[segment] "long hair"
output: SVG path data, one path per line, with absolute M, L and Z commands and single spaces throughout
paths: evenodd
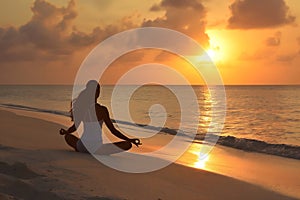
M 100 91 L 100 86 L 98 82 L 94 80 L 90 80 L 86 85 L 86 88 L 82 91 L 80 93 L 77 98 L 72 101 L 71 103 L 70 116 L 72 121 L 74 121 L 75 125 L 78 126 L 79 126 L 80 122 L 83 121 L 87 111 L 88 111 L 91 106 L 95 104 L 95 99 L 99 96 L 95 96 L 100 94 L 97 94 L 97 93 L 99 89 Z

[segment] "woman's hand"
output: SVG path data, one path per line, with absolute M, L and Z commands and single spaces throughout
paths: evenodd
M 60 129 L 59 133 L 62 135 L 68 134 L 68 131 L 64 129 Z
M 138 147 L 140 146 L 138 145 L 142 145 L 141 141 L 139 140 L 141 139 L 135 138 L 133 139 L 129 139 L 130 142 Z

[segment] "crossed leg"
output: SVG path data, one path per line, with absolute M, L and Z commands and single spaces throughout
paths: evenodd
M 128 151 L 132 146 L 131 142 L 127 141 L 122 141 L 120 142 L 110 143 L 101 145 L 101 147 L 94 153 L 101 155 L 108 155 L 122 152 L 124 151 Z M 64 138 L 65 138 L 66 143 L 70 146 L 76 151 L 78 151 L 77 147 L 77 143 L 79 140 L 80 139 L 71 134 L 65 134 Z
M 125 151 L 128 151 L 132 146 L 131 142 L 127 141 L 123 141 L 119 142 L 111 143 L 104 144 L 99 147 L 95 153 L 95 154 L 102 155 L 108 155 L 118 153 Z

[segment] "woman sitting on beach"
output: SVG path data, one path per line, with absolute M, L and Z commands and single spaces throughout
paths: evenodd
M 132 146 L 133 143 L 137 146 L 141 144 L 139 139 L 131 139 L 124 135 L 119 131 L 115 128 L 110 118 L 109 113 L 107 108 L 97 103 L 97 99 L 100 94 L 100 86 L 97 81 L 92 80 L 87 83 L 86 87 L 78 96 L 78 98 L 73 101 L 72 106 L 71 113 L 71 117 L 74 123 L 68 130 L 61 129 L 59 134 L 64 135 L 66 143 L 72 147 L 79 152 L 101 154 L 111 154 L 129 150 Z M 111 132 L 112 134 L 125 141 L 117 142 L 113 143 L 103 144 L 102 137 L 102 127 L 103 121 Z M 84 130 L 82 135 L 80 139 L 72 134 L 80 124 L 83 121 Z

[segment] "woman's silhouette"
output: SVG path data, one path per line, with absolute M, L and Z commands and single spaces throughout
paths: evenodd
M 72 103 L 71 117 L 74 122 L 74 124 L 69 128 L 67 130 L 63 129 L 60 130 L 60 134 L 64 135 L 66 143 L 74 148 L 77 152 L 104 154 L 110 154 L 117 153 L 123 151 L 129 150 L 132 146 L 133 143 L 137 146 L 141 144 L 139 139 L 131 139 L 124 135 L 119 131 L 115 128 L 110 118 L 109 113 L 107 108 L 97 103 L 97 99 L 100 94 L 100 86 L 97 81 L 92 80 L 87 83 L 86 87 L 78 96 Z M 113 135 L 125 141 L 117 142 L 113 143 L 103 144 L 102 137 L 102 126 L 103 122 L 104 122 Z M 76 127 L 80 127 L 79 126 L 82 121 L 84 128 L 82 136 L 78 138 L 70 133 L 76 132 Z

